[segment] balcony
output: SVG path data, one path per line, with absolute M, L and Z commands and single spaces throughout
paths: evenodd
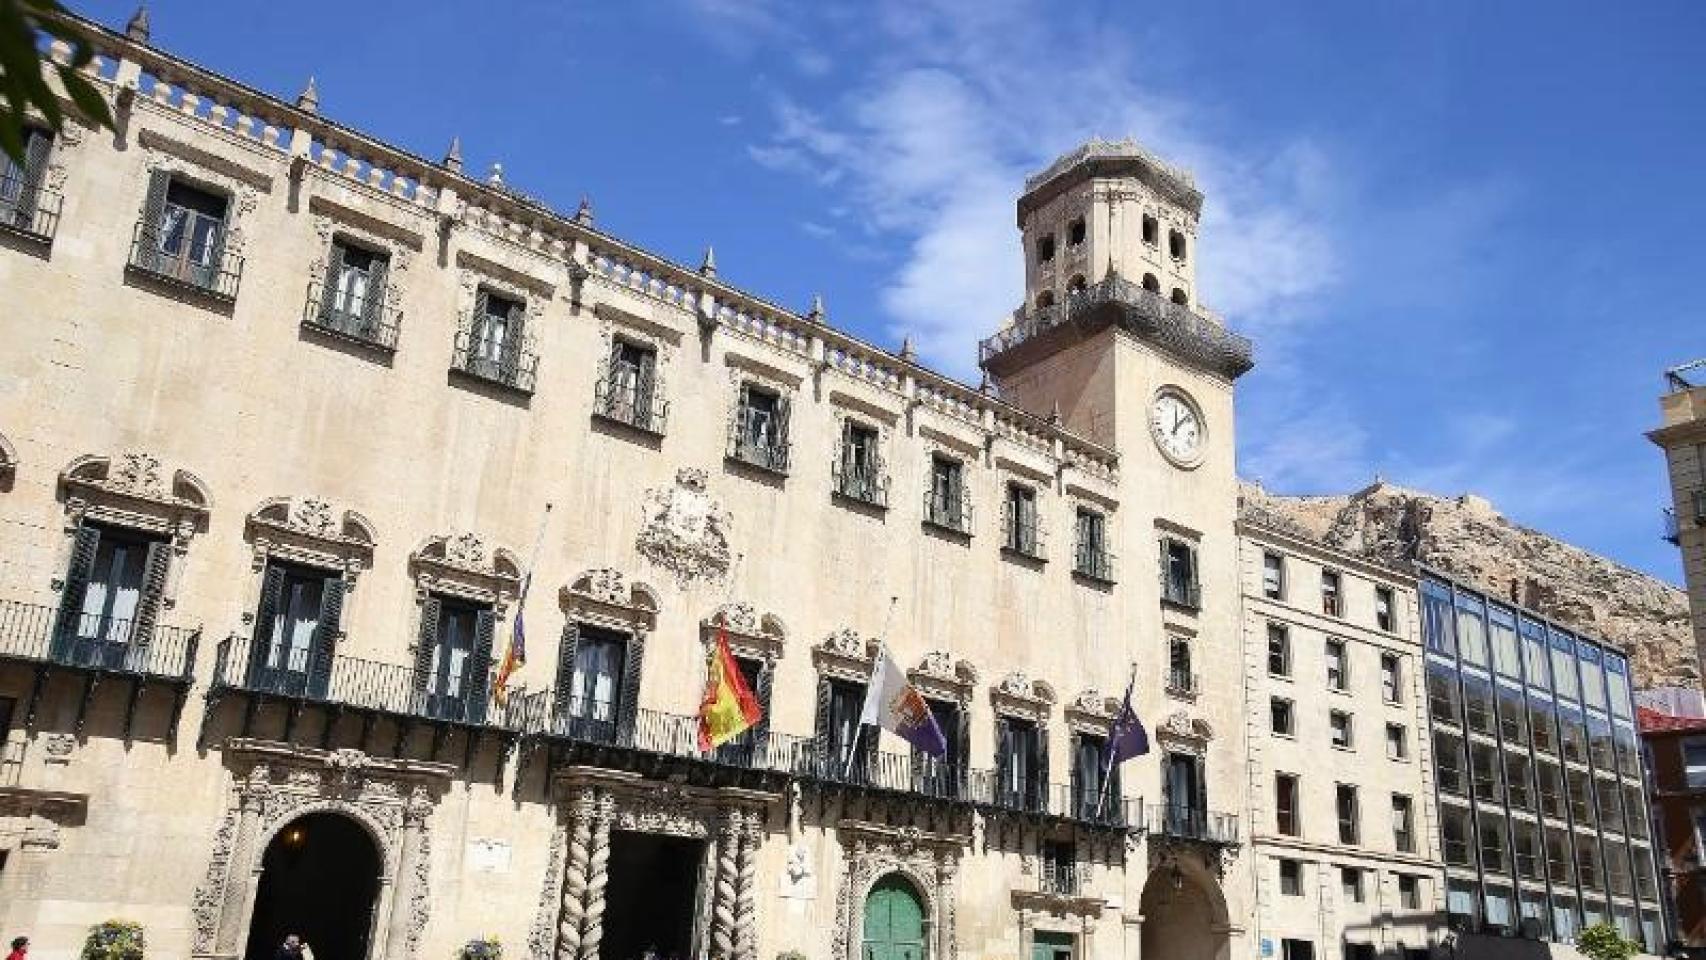
M 51 244 L 56 233 L 62 207 L 62 197 L 59 192 L 40 184 L 30 185 L 14 170 L 0 178 L 0 231 L 11 233 L 42 244 Z
M 1188 698 L 1196 696 L 1200 689 L 1200 676 L 1186 669 L 1174 667 L 1169 669 L 1166 680 L 1166 693 L 1176 697 Z
M 889 482 L 882 459 L 873 453 L 868 453 L 862 459 L 844 455 L 835 459 L 832 464 L 833 494 L 869 506 L 886 509 L 888 505 L 888 492 Z
M 969 493 L 964 490 L 925 490 L 923 522 L 933 527 L 966 537 L 971 537 L 973 516 Z
M 1029 514 L 1022 510 L 1016 510 L 1014 502 L 1010 500 L 1003 503 L 1003 552 L 1028 560 L 1041 562 L 1046 559 L 1044 552 L 1045 530 L 1034 512 Z
M 730 422 L 727 453 L 728 459 L 780 476 L 786 476 L 789 468 L 789 445 L 784 434 L 778 429 L 775 420 L 765 412 L 753 407 L 739 407 Z
M 303 312 L 302 325 L 305 329 L 359 345 L 390 353 L 396 350 L 401 324 L 401 311 L 385 303 L 384 289 L 368 291 L 359 310 L 352 311 L 339 307 L 326 294 L 324 282 L 317 282 L 310 285 Z
M 595 383 L 594 416 L 659 437 L 665 433 L 669 402 L 659 396 L 661 386 L 651 377 L 636 377 L 630 372 L 631 368 L 619 368 L 614 370 L 608 369 Z
M 470 663 L 465 688 L 453 693 L 435 692 L 431 678 L 411 667 L 340 655 L 288 657 L 284 664 L 270 663 L 265 655 L 258 656 L 251 639 L 233 635 L 220 642 L 208 696 L 214 702 L 226 691 L 296 702 L 297 706 L 313 703 L 360 712 L 467 727 L 513 730 L 519 727 L 518 693 L 507 710 L 491 699 L 486 676 L 489 664 Z M 249 720 L 246 716 L 243 735 L 247 737 Z
M 1201 583 L 1193 577 L 1186 579 L 1163 568 L 1160 578 L 1161 597 L 1164 602 L 1194 610 L 1201 608 Z
M 1039 891 L 1052 896 L 1075 897 L 1079 895 L 1082 888 L 1080 872 L 1075 862 L 1044 859 L 1039 882 Z
M 524 395 L 531 395 L 535 390 L 538 360 L 531 335 L 522 334 L 499 337 L 477 337 L 473 317 L 464 320 L 456 336 L 452 365 L 454 373 Z
M 134 229 L 128 270 L 176 288 L 199 294 L 219 301 L 230 302 L 236 299 L 244 263 L 242 257 L 224 249 L 221 234 L 195 242 L 179 234 L 168 237 L 154 224 L 140 219 Z
M 1152 804 L 1145 807 L 1144 828 L 1153 834 L 1170 838 L 1203 843 L 1216 846 L 1236 846 L 1239 842 L 1238 819 L 1235 814 L 1212 811 L 1187 805 L 1165 804 Z
M 1101 584 L 1111 584 L 1115 582 L 1115 556 L 1103 546 L 1080 542 L 1074 552 L 1073 574 Z

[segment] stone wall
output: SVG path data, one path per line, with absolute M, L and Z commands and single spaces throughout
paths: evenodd
M 1334 496 L 1281 496 L 1248 482 L 1241 487 L 1240 512 L 1334 547 L 1392 565 L 1416 562 L 1431 566 L 1595 636 L 1627 648 L 1634 664 L 1637 687 L 1700 684 L 1700 673 L 1693 649 L 1686 595 L 1676 587 L 1503 517 L 1486 499 L 1472 495 L 1445 497 L 1378 482 L 1351 494 Z

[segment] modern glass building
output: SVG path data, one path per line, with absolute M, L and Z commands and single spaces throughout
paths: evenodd
M 1428 571 L 1420 583 L 1430 721 L 1447 903 L 1452 928 L 1461 932 L 1570 942 L 1582 928 L 1607 919 L 1654 954 L 1665 942 L 1627 657 L 1620 650 Z

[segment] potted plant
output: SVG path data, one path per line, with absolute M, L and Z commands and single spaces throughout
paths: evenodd
M 105 921 L 91 928 L 83 946 L 80 956 L 81 960 L 143 960 L 145 949 L 145 936 L 141 924 L 133 921 L 113 919 Z
M 487 935 L 486 937 L 470 939 L 456 951 L 455 960 L 502 960 L 503 952 L 500 940 L 494 935 Z

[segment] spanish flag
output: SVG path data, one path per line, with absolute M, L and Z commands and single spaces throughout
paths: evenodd
M 709 659 L 707 682 L 699 713 L 698 744 L 701 751 L 709 752 L 758 723 L 762 716 L 761 708 L 728 647 L 726 631 L 719 629 L 715 647 Z

